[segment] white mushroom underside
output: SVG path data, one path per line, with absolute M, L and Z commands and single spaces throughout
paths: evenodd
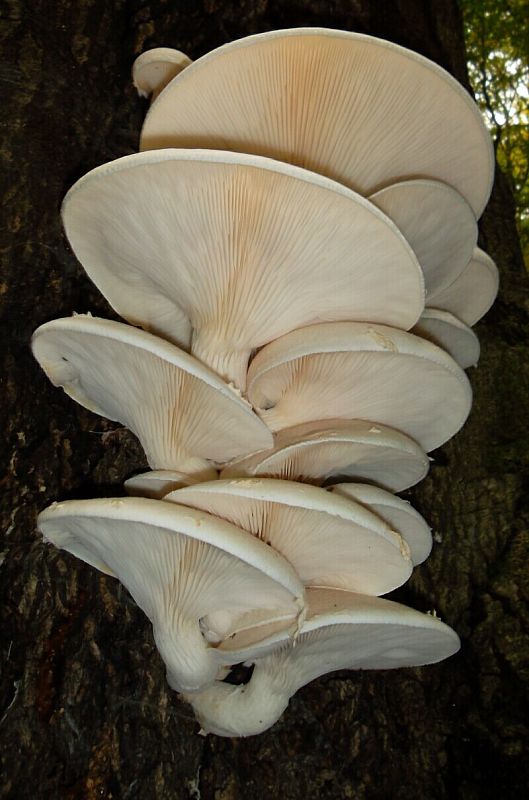
M 259 154 L 300 165 L 330 177 L 368 196 L 389 183 L 413 177 L 430 177 L 451 185 L 469 202 L 478 218 L 490 195 L 493 176 L 493 155 L 491 141 L 477 106 L 454 78 L 431 61 L 391 43 L 363 35 L 333 30 L 308 28 L 267 33 L 232 42 L 196 61 L 168 85 L 152 106 L 143 125 L 141 150 L 171 147 L 195 147 L 198 140 L 204 146 Z
M 279 552 L 292 564 L 304 585 L 325 586 L 368 594 L 384 594 L 406 581 L 411 573 L 408 548 L 402 539 L 372 515 L 354 503 L 341 500 L 318 488 L 265 479 L 258 481 L 251 479 L 245 481 L 218 481 L 174 491 L 163 499 L 191 506 L 227 520 L 258 537 Z M 316 494 L 320 508 L 310 507 L 310 494 Z M 291 489 L 298 490 L 298 497 L 288 497 Z M 309 502 L 301 506 L 306 492 Z M 255 496 L 264 493 L 267 499 Z
M 472 366 L 477 366 L 480 354 L 480 344 L 478 338 L 472 329 L 448 312 L 432 308 L 427 308 L 414 328 L 414 332 L 442 348 L 457 362 L 461 368 L 466 369 Z
M 224 378 L 243 389 L 250 351 L 301 325 L 341 319 L 368 319 L 408 329 L 416 322 L 424 306 L 423 277 L 414 253 L 396 226 L 369 201 L 319 176 L 262 158 L 218 152 L 169 150 L 131 155 L 96 169 L 80 180 L 69 192 L 62 207 L 65 230 L 75 252 L 88 274 L 119 313 L 170 340 L 177 341 L 172 315 L 166 313 L 168 303 L 185 312 L 193 327 L 192 352 Z M 161 315 L 155 310 L 159 296 Z M 137 302 L 146 312 L 138 313 Z
M 248 397 L 270 429 L 275 431 L 314 420 L 337 418 L 369 420 L 375 424 L 383 424 L 409 435 L 427 451 L 437 448 L 457 432 L 465 422 L 471 407 L 472 393 L 468 379 L 456 363 L 437 347 L 415 336 L 386 326 L 341 322 L 315 326 L 294 331 L 275 341 L 259 352 L 250 366 L 247 383 Z
M 246 458 L 229 463 L 221 472 L 220 478 L 230 478 L 257 475 L 320 484 L 332 477 L 368 481 L 392 491 L 401 491 L 415 484 L 427 474 L 429 466 L 428 458 L 419 446 L 409 438 L 398 432 L 378 425 L 356 421 L 331 420 L 317 424 L 302 425 L 280 431 L 276 436 L 274 449 L 256 453 Z
M 216 476 L 211 461 L 222 462 L 271 442 L 271 436 L 250 407 L 216 376 L 187 354 L 151 335 L 119 323 L 79 315 L 71 318 L 50 322 L 36 330 L 33 339 L 33 352 L 53 384 L 62 386 L 69 395 L 88 409 L 125 425 L 139 438 L 151 467 L 173 469 L 190 474 L 197 471 L 207 479 Z
M 475 248 L 472 258 L 465 270 L 451 285 L 439 292 L 431 295 L 428 300 L 428 305 L 451 313 L 468 326 L 473 326 L 485 315 L 492 305 L 496 297 L 499 286 L 499 276 L 497 267 L 491 258 L 479 248 Z
M 236 661 L 248 656 L 255 661 L 255 669 L 248 685 L 236 687 L 218 682 L 196 696 L 188 697 L 204 730 L 222 735 L 252 735 L 264 731 L 275 722 L 286 707 L 291 696 L 302 686 L 326 673 L 341 669 L 385 669 L 435 663 L 459 650 L 459 641 L 455 632 L 437 619 L 392 602 L 348 593 L 308 589 L 307 596 L 311 611 L 295 642 L 289 641 L 280 632 L 256 644 L 250 644 L 251 636 L 234 637 L 242 643 L 246 641 L 247 647 L 237 650 L 235 641 L 227 643 L 232 658 Z M 318 605 L 318 594 L 328 608 L 320 613 L 314 613 L 314 605 Z M 219 659 L 230 659 L 230 653 L 216 652 Z

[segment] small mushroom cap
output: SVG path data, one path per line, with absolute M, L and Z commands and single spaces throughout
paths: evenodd
M 368 323 L 341 322 L 316 325 L 293 331 L 263 348 L 252 361 L 247 375 L 247 397 L 271 430 L 275 431 L 309 421 L 335 417 L 366 420 L 391 427 L 410 436 L 427 451 L 437 448 L 455 434 L 463 425 L 471 409 L 472 391 L 467 377 L 453 359 L 437 346 L 419 337 L 390 327 Z
M 124 488 L 128 495 L 134 496 L 147 497 L 154 499 L 162 499 L 165 495 L 174 490 L 197 482 L 195 475 L 191 476 L 179 471 L 169 470 L 152 470 L 132 476 L 124 482 Z M 200 478 L 200 480 L 206 480 L 206 478 Z
M 432 295 L 428 300 L 428 305 L 451 313 L 468 326 L 473 326 L 485 315 L 492 305 L 497 295 L 499 286 L 499 273 L 496 265 L 487 253 L 476 246 L 471 260 L 464 271 L 450 286 Z
M 83 267 L 114 308 L 127 319 L 172 341 L 181 342 L 181 312 L 189 319 L 193 329 L 192 353 L 243 391 L 250 352 L 294 328 L 323 320 L 366 319 L 410 329 L 424 308 L 424 285 L 421 270 L 413 251 L 394 223 L 370 202 L 335 182 L 293 166 L 250 155 L 200 150 L 169 150 L 134 154 L 94 169 L 74 185 L 63 202 L 63 219 L 68 238 Z
M 200 630 L 201 621 L 217 633 L 219 640 L 241 628 L 240 622 L 250 611 L 268 609 L 273 619 L 279 609 L 296 616 L 303 593 L 303 587 L 291 566 L 275 551 L 254 537 L 230 524 L 202 512 L 161 501 L 139 498 L 116 498 L 55 503 L 39 515 L 38 525 L 46 540 L 120 580 L 152 622 L 156 643 L 167 666 L 169 681 L 174 688 L 194 690 L 212 680 L 218 671 L 216 661 Z
M 210 461 L 220 462 L 272 444 L 272 436 L 248 404 L 210 370 L 188 354 L 155 336 L 117 322 L 79 315 L 44 324 L 35 331 L 32 340 L 33 353 L 54 385 L 62 387 L 68 395 L 90 410 L 128 426 L 139 439 L 153 468 L 175 469 L 189 474 L 196 473 L 210 479 L 216 474 Z
M 194 147 L 199 140 L 202 146 L 259 154 L 294 163 L 328 176 L 368 196 L 391 182 L 419 176 L 440 180 L 454 187 L 480 216 L 489 196 L 495 169 L 491 139 L 476 104 L 456 80 L 436 64 L 415 53 L 387 41 L 360 34 L 319 28 L 299 28 L 260 34 L 229 43 L 200 58 L 169 83 L 150 108 L 143 127 L 140 149 L 147 150 L 170 147 Z
M 430 461 L 420 446 L 407 436 L 385 426 L 357 420 L 352 421 L 336 419 L 303 424 L 280 431 L 275 437 L 275 446 L 270 450 L 259 451 L 243 459 L 234 461 L 225 466 L 220 475 L 221 479 L 253 476 L 274 477 L 321 485 L 327 480 L 340 477 L 371 482 L 393 491 L 401 491 L 420 481 L 428 472 Z
M 464 198 L 451 187 L 438 181 L 416 179 L 392 184 L 372 195 L 369 199 L 395 222 L 415 252 L 425 277 L 426 298 L 454 282 L 468 265 L 477 241 L 478 229 L 473 211 Z
M 361 483 L 342 483 L 327 487 L 327 490 L 335 494 L 350 498 L 364 505 L 371 511 L 378 515 L 403 537 L 409 546 L 412 561 L 415 566 L 421 563 L 429 556 L 432 546 L 432 537 L 430 528 L 424 519 L 409 502 L 377 487 Z
M 480 345 L 478 337 L 471 328 L 466 325 L 449 312 L 427 307 L 413 330 L 414 333 L 442 348 L 464 369 L 477 365 L 480 355 Z
M 153 101 L 170 81 L 185 68 L 191 64 L 192 60 L 184 53 L 176 49 L 160 47 L 146 51 L 135 59 L 132 70 L 132 77 L 134 86 L 141 97 L 151 97 Z
M 263 639 L 261 631 L 248 631 L 223 643 L 215 655 L 220 660 L 255 660 L 255 667 L 248 685 L 235 687 L 218 681 L 202 692 L 187 698 L 191 703 L 203 730 L 225 736 L 246 736 L 258 734 L 275 723 L 286 707 L 291 696 L 303 686 L 324 674 L 341 669 L 387 669 L 431 664 L 443 660 L 458 651 L 460 644 L 457 634 L 437 618 L 384 599 L 330 590 L 307 589 L 308 615 L 294 643 L 283 631 L 276 630 Z
M 369 594 L 385 594 L 405 582 L 411 574 L 410 550 L 400 535 L 391 530 L 381 519 L 351 500 L 330 494 L 323 489 L 289 481 L 250 478 L 233 480 L 220 480 L 196 485 L 171 492 L 163 499 L 192 507 L 222 518 L 260 538 L 279 552 L 291 563 L 305 586 L 324 586 Z

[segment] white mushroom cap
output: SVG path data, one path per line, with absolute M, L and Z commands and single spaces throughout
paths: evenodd
M 76 500 L 53 504 L 39 515 L 38 525 L 46 540 L 68 551 L 104 572 L 118 578 L 152 622 L 155 641 L 166 666 L 170 685 L 177 690 L 193 691 L 213 680 L 219 667 L 213 652 L 201 632 L 201 622 L 216 632 L 220 640 L 239 628 L 240 619 L 253 610 L 267 610 L 272 617 L 280 610 L 296 617 L 303 595 L 303 587 L 293 569 L 283 557 L 262 542 L 228 523 L 201 512 L 161 501 L 138 498 Z
M 461 274 L 470 261 L 477 240 L 478 230 L 473 211 L 464 198 L 450 186 L 437 181 L 416 179 L 390 185 L 371 196 L 370 200 L 395 222 L 415 252 L 424 274 L 427 303 L 429 296 L 449 285 Z
M 305 586 L 323 586 L 368 594 L 383 594 L 397 588 L 409 578 L 411 571 L 409 548 L 400 535 L 391 530 L 381 519 L 353 501 L 316 487 L 289 481 L 250 478 L 233 480 L 219 480 L 177 490 L 165 496 L 165 500 L 193 507 L 222 518 L 260 538 L 279 552 L 291 563 Z
M 235 663 L 249 656 L 256 664 L 249 684 L 236 686 L 218 681 L 204 691 L 185 698 L 191 703 L 204 732 L 225 736 L 250 736 L 263 732 L 276 722 L 286 708 L 291 697 L 303 686 L 326 673 L 343 669 L 387 669 L 436 663 L 454 654 L 461 647 L 457 634 L 439 619 L 390 601 L 340 591 L 308 589 L 309 614 L 295 642 L 282 632 L 273 633 L 256 645 L 250 631 L 227 642 L 217 652 L 218 659 L 225 656 Z
M 274 477 L 322 485 L 327 479 L 343 477 L 371 482 L 393 491 L 401 491 L 420 481 L 428 472 L 430 461 L 418 444 L 405 435 L 384 426 L 356 420 L 352 421 L 337 419 L 304 424 L 280 431 L 275 437 L 275 446 L 270 450 L 259 451 L 243 459 L 232 461 L 221 471 L 220 478 L 253 476 Z
M 184 53 L 176 49 L 160 47 L 146 51 L 135 59 L 132 70 L 132 77 L 134 86 L 141 97 L 151 97 L 152 102 L 171 80 L 185 68 L 191 64 L 192 60 Z
M 451 313 L 468 326 L 473 326 L 485 315 L 492 305 L 498 292 L 499 284 L 499 273 L 496 265 L 487 253 L 476 247 L 471 260 L 462 274 L 448 287 L 428 298 L 428 305 Z
M 144 497 L 149 497 L 153 499 L 162 499 L 164 495 L 174 490 L 197 482 L 196 476 L 191 476 L 181 472 L 172 470 L 152 470 L 132 476 L 124 482 L 124 488 L 128 495 Z
M 441 349 L 419 337 L 390 327 L 368 323 L 341 322 L 321 324 L 296 330 L 269 344 L 258 353 L 250 365 L 247 378 L 247 397 L 271 430 L 275 431 L 309 421 L 330 418 L 360 419 L 389 426 L 410 436 L 427 451 L 437 448 L 455 434 L 463 425 L 471 408 L 472 392 L 468 378 L 452 358 Z
M 410 549 L 411 560 L 415 566 L 421 563 L 429 556 L 432 546 L 432 537 L 430 528 L 424 519 L 409 502 L 390 493 L 380 488 L 361 483 L 342 483 L 327 487 L 328 491 L 350 498 L 364 505 L 371 511 L 377 514 L 405 539 Z
M 423 337 L 443 349 L 464 369 L 477 365 L 480 354 L 480 345 L 478 337 L 471 328 L 466 325 L 449 312 L 427 307 L 413 330 L 416 335 Z
M 224 45 L 194 62 L 167 86 L 151 107 L 144 123 L 140 150 L 201 145 L 259 154 L 300 165 L 339 181 L 368 196 L 389 183 L 413 177 L 426 177 L 443 181 L 458 190 L 479 217 L 489 197 L 495 168 L 491 139 L 477 105 L 455 79 L 436 64 L 415 53 L 387 41 L 356 33 L 316 28 L 299 28 L 255 35 Z
M 68 395 L 90 410 L 127 426 L 139 438 L 151 467 L 173 469 L 204 479 L 215 478 L 216 472 L 211 462 L 221 462 L 272 444 L 272 436 L 248 404 L 218 377 L 190 355 L 154 336 L 121 323 L 80 315 L 43 324 L 34 332 L 32 340 L 33 353 L 54 385 L 62 387 Z
M 193 328 L 192 353 L 227 380 L 244 389 L 248 359 L 252 350 L 301 325 L 341 319 L 368 319 L 405 328 L 413 327 L 424 307 L 424 287 L 421 269 L 411 248 L 394 223 L 366 199 L 326 178 L 288 165 L 249 155 L 199 150 L 168 150 L 129 155 L 89 172 L 68 192 L 63 205 L 64 228 L 75 252 L 87 272 L 120 315 L 172 341 L 181 342 L 181 313 L 188 317 Z

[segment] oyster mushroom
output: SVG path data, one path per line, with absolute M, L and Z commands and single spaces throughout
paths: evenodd
M 320 321 L 346 319 L 369 319 L 407 329 L 415 324 L 424 306 L 423 276 L 413 251 L 394 223 L 369 201 L 333 181 L 307 171 L 259 157 L 224 152 L 167 150 L 126 156 L 87 173 L 68 193 L 63 204 L 63 222 L 71 245 L 88 274 L 118 313 L 128 320 L 186 348 L 191 340 L 191 352 L 225 379 L 243 391 L 250 352 L 294 328 Z
M 32 338 L 33 353 L 52 382 L 89 410 L 126 425 L 140 440 L 152 469 L 173 469 L 190 476 L 192 480 L 216 478 L 215 464 L 272 444 L 272 435 L 246 402 L 205 366 L 188 354 L 159 338 L 122 323 L 80 315 L 69 318 L 55 320 L 38 327 Z
M 53 504 L 39 515 L 38 526 L 46 541 L 66 550 L 103 572 L 119 579 L 151 621 L 156 645 L 166 665 L 168 682 L 176 690 L 194 691 L 211 682 L 217 674 L 218 664 L 201 628 L 208 628 L 219 641 L 244 627 L 244 619 L 253 621 L 265 612 L 273 617 L 286 615 L 294 625 L 303 603 L 303 586 L 292 568 L 282 556 L 261 541 L 225 521 L 196 510 L 161 501 L 139 498 L 76 500 Z
M 478 218 L 488 199 L 493 182 L 494 162 L 491 138 L 478 107 L 461 85 L 441 67 L 416 53 L 387 41 L 356 33 L 318 28 L 300 28 L 268 32 L 231 42 L 198 59 L 171 82 L 151 106 L 143 126 L 140 149 L 201 146 L 253 153 L 297 164 L 332 178 L 367 196 L 393 182 L 419 176 L 443 181 L 453 187 L 465 198 Z
M 460 647 L 458 635 L 439 619 L 388 600 L 332 590 L 307 589 L 308 615 L 294 643 L 285 632 L 275 629 L 263 638 L 264 629 L 247 631 L 223 644 L 217 651 L 216 657 L 227 662 L 256 661 L 249 684 L 235 686 L 219 681 L 198 694 L 185 696 L 192 706 L 204 733 L 214 733 L 221 736 L 249 736 L 261 733 L 273 725 L 287 708 L 290 698 L 304 685 L 329 672 L 344 669 L 386 669 L 433 664 L 454 654 Z

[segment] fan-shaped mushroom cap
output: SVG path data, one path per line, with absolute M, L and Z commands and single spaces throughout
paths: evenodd
M 360 503 L 378 515 L 403 537 L 409 546 L 411 558 L 414 565 L 422 563 L 429 556 L 432 546 L 432 537 L 430 529 L 423 517 L 417 512 L 409 502 L 377 487 L 361 483 L 342 483 L 327 487 L 328 491 L 350 498 Z
M 203 146 L 259 154 L 294 163 L 324 174 L 368 196 L 390 182 L 415 177 L 439 179 L 459 190 L 479 217 L 488 199 L 493 181 L 494 164 L 491 140 L 476 104 L 451 75 L 426 58 L 389 42 L 361 34 L 317 28 L 299 28 L 256 35 L 224 45 L 194 62 L 168 85 L 151 106 L 142 130 L 141 149 Z
M 185 68 L 192 63 L 191 59 L 179 50 L 161 47 L 146 51 L 135 59 L 132 70 L 132 77 L 134 86 L 141 97 L 150 97 L 153 101 L 170 81 Z
M 468 326 L 473 326 L 485 315 L 492 305 L 498 292 L 499 284 L 499 276 L 497 266 L 487 253 L 476 246 L 471 260 L 462 274 L 451 285 L 437 293 L 431 295 L 428 300 L 428 305 L 451 313 Z
M 154 470 L 135 475 L 128 479 L 124 483 L 124 488 L 127 494 L 134 496 L 147 497 L 154 499 L 162 499 L 165 495 L 174 490 L 197 482 L 195 476 L 190 476 L 184 473 L 172 470 Z
M 225 656 L 235 663 L 242 659 L 255 660 L 255 668 L 248 684 L 235 686 L 217 681 L 202 692 L 185 698 L 191 703 L 204 732 L 225 736 L 249 736 L 263 732 L 276 722 L 286 708 L 291 697 L 303 686 L 326 673 L 343 669 L 385 669 L 424 665 L 438 662 L 454 654 L 460 647 L 458 635 L 437 618 L 390 601 L 340 591 L 308 589 L 309 614 L 294 644 L 282 631 L 274 632 L 257 644 L 251 630 L 223 644 L 217 654 L 219 659 Z
M 216 632 L 220 639 L 238 630 L 241 618 L 255 610 L 261 612 L 267 608 L 272 619 L 280 609 L 295 618 L 303 596 L 303 587 L 293 569 L 283 557 L 262 542 L 223 520 L 187 507 L 143 498 L 121 498 L 74 501 L 53 504 L 38 516 L 38 525 L 46 540 L 120 580 L 152 622 L 155 641 L 166 666 L 170 685 L 175 689 L 193 691 L 213 680 L 217 673 L 218 663 L 201 632 L 201 621 Z
M 451 284 L 463 271 L 470 261 L 477 239 L 478 230 L 473 211 L 463 197 L 451 187 L 438 181 L 416 179 L 390 185 L 371 196 L 370 200 L 395 222 L 415 252 L 424 274 L 427 302 L 430 295 Z
M 376 595 L 388 592 L 405 582 L 411 573 L 408 545 L 380 519 L 356 503 L 343 497 L 334 496 L 322 489 L 289 481 L 250 478 L 233 480 L 219 480 L 177 490 L 165 496 L 166 500 L 193 507 L 223 518 L 258 537 L 283 555 L 292 565 L 305 585 L 323 586 Z
M 245 458 L 231 462 L 221 471 L 220 478 L 260 476 L 304 481 L 308 483 L 321 484 L 334 476 L 369 481 L 394 491 L 400 491 L 413 485 L 422 479 L 428 471 L 429 461 L 423 450 L 407 436 L 384 426 L 356 420 L 350 421 L 336 419 L 304 424 L 280 431 L 275 437 L 275 446 L 270 450 L 259 451 Z
M 471 408 L 472 392 L 467 377 L 450 356 L 438 347 L 416 336 L 387 326 L 359 323 L 340 322 L 323 324 L 295 330 L 264 347 L 251 362 L 247 378 L 247 397 L 271 430 L 275 431 L 309 421 L 330 418 L 360 419 L 389 426 L 410 436 L 427 451 L 438 447 L 456 433 L 464 423 Z
M 116 310 L 126 318 L 170 340 L 180 342 L 180 319 L 167 312 L 168 304 L 184 311 L 193 326 L 192 354 L 243 390 L 250 351 L 300 325 L 336 319 L 368 319 L 408 329 L 416 322 L 424 306 L 423 278 L 416 257 L 397 227 L 373 204 L 346 188 L 313 173 L 258 157 L 224 152 L 172 150 L 131 155 L 91 171 L 69 191 L 62 208 L 67 237 L 85 269 Z M 162 298 L 158 313 L 157 298 Z
M 71 318 L 55 320 L 38 327 L 32 338 L 33 353 L 54 385 L 60 386 L 75 400 L 92 411 L 128 426 L 141 442 L 151 467 L 173 469 L 208 480 L 216 477 L 216 471 L 210 462 L 220 462 L 272 444 L 272 436 L 248 404 L 210 370 L 191 356 L 159 338 L 121 323 L 79 315 Z
M 432 308 L 426 308 L 413 330 L 414 333 L 432 342 L 439 347 L 443 349 L 464 369 L 477 365 L 480 354 L 480 345 L 479 340 L 473 330 L 450 313 Z

